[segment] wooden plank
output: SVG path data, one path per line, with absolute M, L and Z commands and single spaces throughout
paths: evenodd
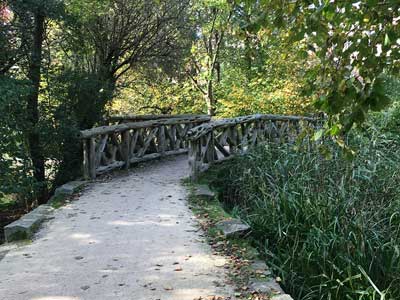
M 188 150 L 186 149 L 180 149 L 176 150 L 166 151 L 164 155 L 163 156 L 159 153 L 157 153 L 147 154 L 142 157 L 138 158 L 137 157 L 131 158 L 130 162 L 131 164 L 136 163 L 143 162 L 151 160 L 160 158 L 164 156 L 170 156 L 183 154 L 188 153 Z
M 100 175 L 108 172 L 115 169 L 122 168 L 120 167 L 124 166 L 125 162 L 121 161 L 116 161 L 112 163 L 105 166 L 101 166 L 96 169 L 96 175 Z
M 139 135 L 140 131 L 141 130 L 135 130 L 132 135 L 130 142 L 130 146 L 129 150 L 130 150 L 129 156 L 132 156 L 132 158 L 135 154 L 135 152 Z
M 215 146 L 221 153 L 224 157 L 228 157 L 231 156 L 231 152 L 230 154 L 219 142 L 215 140 L 214 142 Z
M 148 136 L 146 138 L 144 142 L 144 144 L 142 148 L 138 154 L 139 158 L 140 157 L 144 156 L 147 150 L 150 145 L 151 141 L 155 138 L 155 136 L 157 133 L 159 129 L 160 128 L 153 128 L 150 132 Z

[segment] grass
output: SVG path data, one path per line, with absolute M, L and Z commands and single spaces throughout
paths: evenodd
M 13 208 L 13 207 L 17 206 L 17 201 L 12 197 L 5 195 L 4 196 L 0 196 L 0 211 L 7 210 Z
M 386 299 L 400 299 L 400 143 L 391 133 L 369 132 L 352 137 L 351 143 L 360 150 L 354 160 L 348 161 L 335 144 L 325 145 L 333 156 L 328 159 L 316 148 L 310 149 L 273 145 L 262 147 L 250 154 L 236 159 L 208 172 L 205 176 L 219 192 L 221 201 L 233 213 L 238 215 L 252 226 L 253 243 L 264 257 L 267 262 L 282 279 L 284 289 L 297 300 L 344 299 L 365 300 Z

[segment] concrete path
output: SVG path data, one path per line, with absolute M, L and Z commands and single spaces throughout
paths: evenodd
M 54 219 L 45 223 L 32 243 L 21 246 L 6 253 L 0 262 L 0 300 L 101 300 L 105 299 L 132 300 L 191 300 L 212 295 L 231 296 L 233 289 L 227 284 L 223 266 L 225 261 L 222 257 L 212 255 L 210 248 L 205 242 L 186 203 L 187 192 L 180 182 L 188 173 L 186 155 L 174 158 L 149 163 L 131 170 L 129 175 L 120 175 L 109 181 L 97 182 L 90 185 L 77 200 L 54 212 Z

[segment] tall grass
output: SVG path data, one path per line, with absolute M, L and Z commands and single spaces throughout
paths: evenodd
M 226 205 L 251 225 L 253 239 L 268 263 L 282 279 L 284 287 L 296 300 L 327 299 L 400 299 L 400 142 L 390 136 L 377 132 L 370 131 L 352 138 L 352 145 L 360 151 L 353 161 L 345 160 L 343 153 L 334 144 L 328 145 L 333 156 L 329 159 L 325 158 L 318 149 L 297 149 L 292 146 L 271 145 L 262 147 L 248 155 L 237 159 L 212 172 L 213 185 L 221 190 L 221 199 Z

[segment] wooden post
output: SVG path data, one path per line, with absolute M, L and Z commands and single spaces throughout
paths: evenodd
M 90 171 L 89 156 L 88 141 L 89 140 L 85 139 L 83 141 L 82 139 L 83 149 L 83 171 L 84 179 L 86 180 L 90 179 Z
M 214 133 L 214 131 L 213 130 L 209 132 L 206 137 L 207 148 L 206 159 L 207 161 L 210 165 L 214 163 L 215 153 Z
M 197 140 L 189 140 L 189 153 L 188 160 L 190 168 L 190 177 L 193 181 L 194 180 L 196 179 L 198 175 L 200 170 L 199 167 L 199 160 L 198 162 L 200 144 L 199 143 L 199 139 L 195 139 Z
M 124 167 L 125 169 L 129 169 L 130 165 L 130 144 L 130 134 L 129 130 L 127 130 L 122 133 L 122 150 L 124 162 L 125 162 Z
M 93 136 L 91 139 L 90 137 L 90 141 L 89 160 L 89 172 L 91 180 L 96 178 L 96 140 Z
M 176 150 L 180 147 L 177 144 L 177 126 L 180 126 L 178 125 L 171 125 L 170 130 L 170 150 Z
M 165 156 L 166 146 L 165 130 L 165 126 L 161 125 L 159 128 L 158 143 L 159 143 L 158 148 L 158 152 L 162 155 L 160 156 Z

